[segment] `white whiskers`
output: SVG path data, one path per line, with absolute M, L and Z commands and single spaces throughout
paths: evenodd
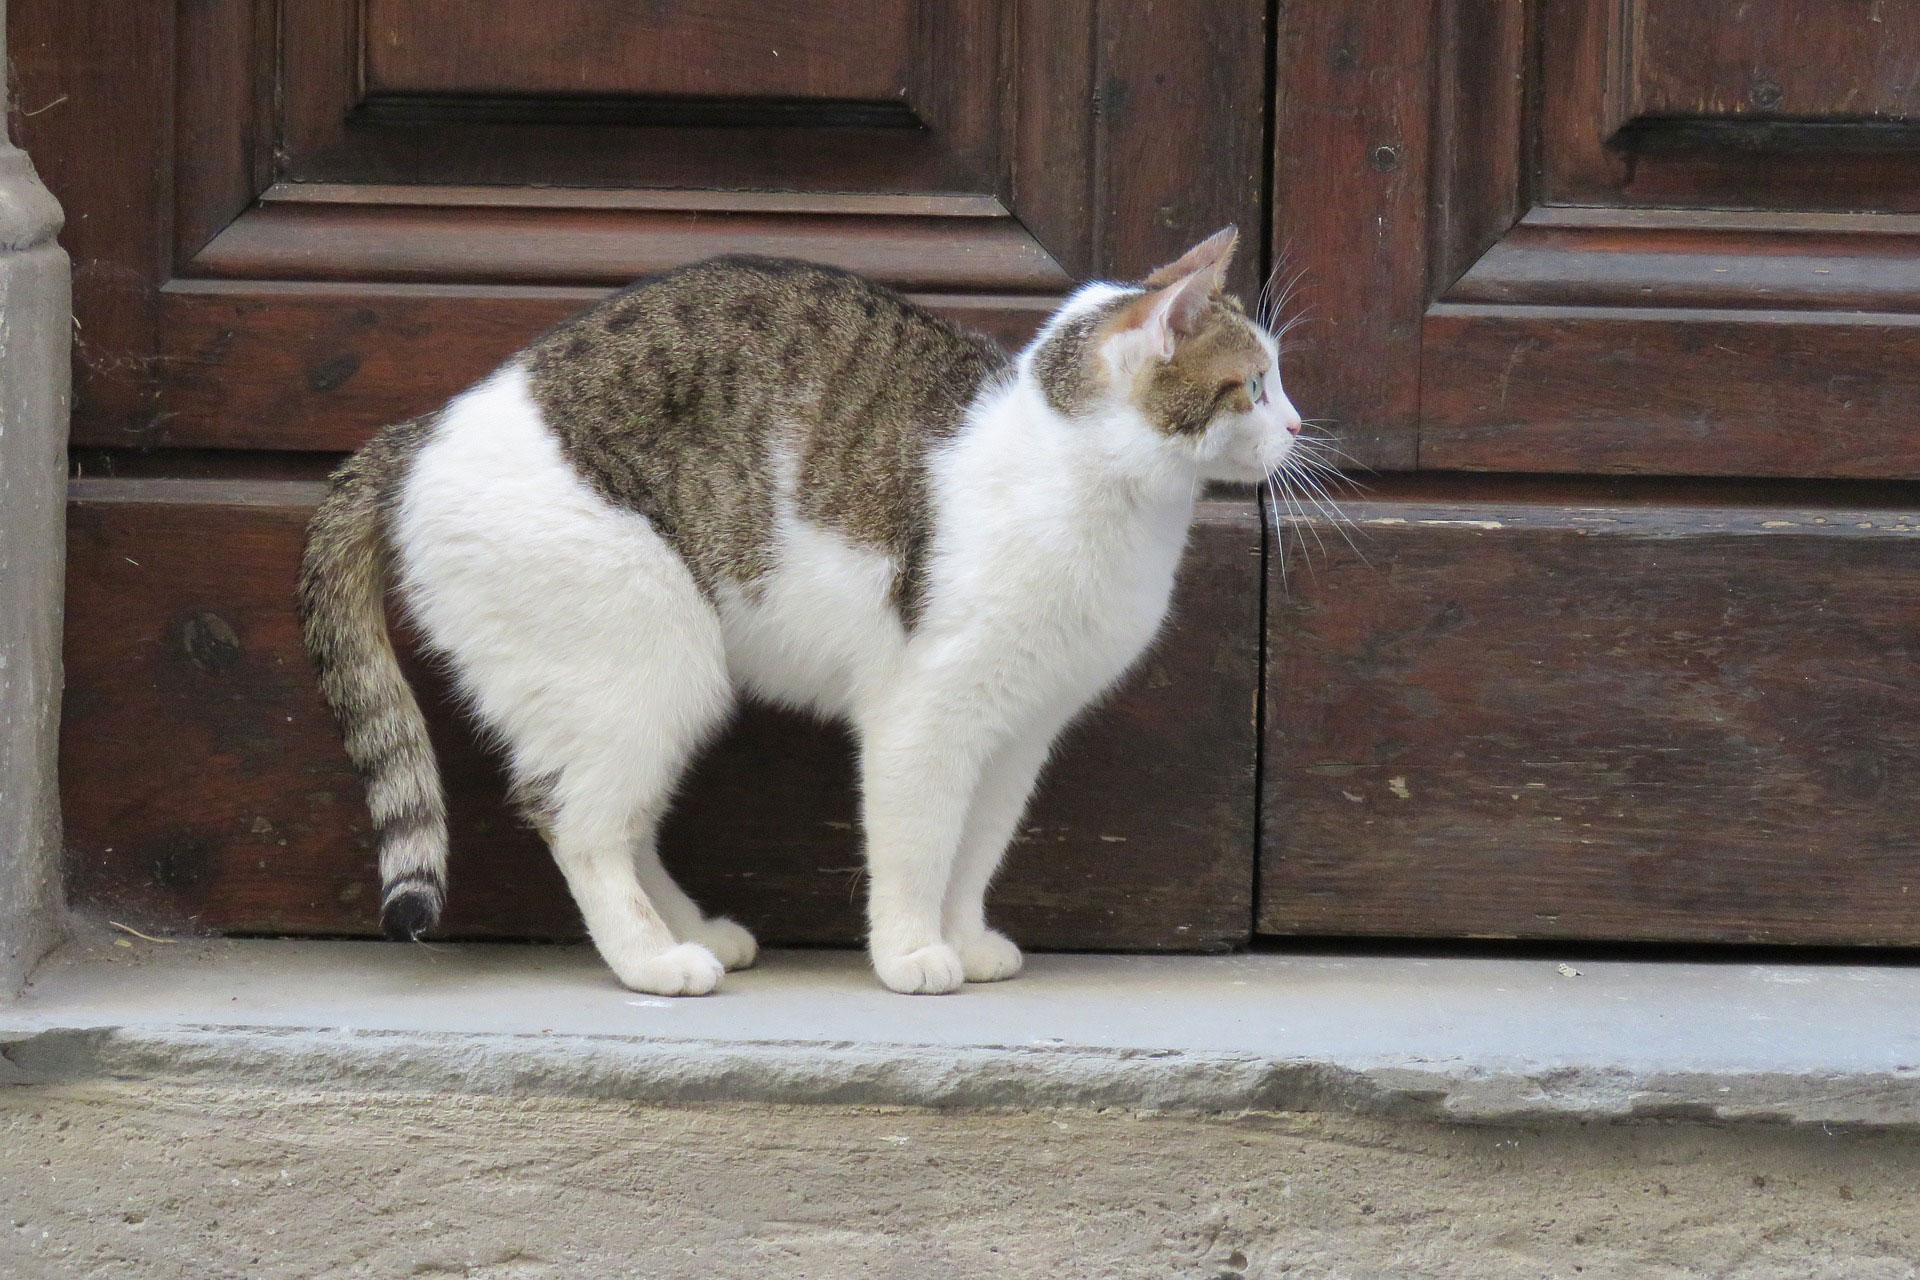
M 1321 533 L 1322 524 L 1332 528 L 1364 566 L 1373 567 L 1353 535 L 1365 533 L 1340 507 L 1336 493 L 1361 487 L 1339 468 L 1342 462 L 1358 467 L 1365 466 L 1325 436 L 1299 435 L 1285 460 L 1261 487 L 1278 546 L 1283 589 L 1287 587 L 1287 549 L 1283 539 L 1284 529 L 1304 530 L 1324 560 L 1329 548 Z M 1284 249 L 1261 289 L 1254 316 L 1282 348 L 1288 334 L 1311 317 L 1311 307 L 1288 316 L 1287 311 L 1298 296 L 1309 269 L 1305 265 L 1287 275 L 1291 257 Z M 1310 575 L 1315 575 L 1312 554 L 1302 555 Z M 1302 425 L 1324 427 L 1324 423 L 1307 422 Z
M 1366 532 L 1341 509 L 1336 495 L 1343 486 L 1350 489 L 1361 487 L 1335 465 L 1334 455 L 1348 456 L 1327 438 L 1302 435 L 1295 440 L 1295 447 L 1262 487 L 1275 534 L 1283 588 L 1288 587 L 1284 529 L 1304 530 L 1323 560 L 1328 556 L 1328 546 L 1321 534 L 1322 525 L 1330 527 L 1364 566 L 1374 568 L 1354 536 Z M 1310 575 L 1314 577 L 1313 555 L 1302 554 Z M 1306 542 L 1299 543 L 1305 553 Z

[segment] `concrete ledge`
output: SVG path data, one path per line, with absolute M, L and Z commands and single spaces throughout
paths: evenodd
M 1920 969 L 1902 967 L 1283 956 L 1194 957 L 1038 956 L 1022 979 L 945 998 L 904 998 L 880 990 L 857 955 L 776 952 L 711 998 L 674 1001 L 625 992 L 584 948 L 249 941 L 153 943 L 132 937 L 74 942 L 41 967 L 20 1003 L 0 1011 L 0 1084 L 63 1084 L 105 1079 L 462 1094 L 588 1097 L 650 1102 L 822 1103 L 957 1108 L 1110 1108 L 1211 1112 L 1329 1111 L 1471 1123 L 1661 1119 L 1920 1129 Z

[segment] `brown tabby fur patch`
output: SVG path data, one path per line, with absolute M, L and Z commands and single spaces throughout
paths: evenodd
M 573 466 L 609 500 L 638 511 L 674 546 L 709 596 L 722 581 L 750 587 L 773 567 L 774 451 L 785 446 L 799 458 L 796 506 L 801 516 L 887 554 L 898 568 L 892 597 L 909 627 L 921 607 L 929 530 L 924 459 L 930 447 L 954 434 L 985 381 L 1002 375 L 1008 361 L 998 347 L 868 280 L 834 269 L 778 259 L 730 257 L 703 261 L 641 281 L 539 339 L 526 354 L 533 395 Z
M 1268 357 L 1238 301 L 1227 294 L 1213 297 L 1190 333 L 1178 336 L 1172 358 L 1143 372 L 1134 397 L 1151 424 L 1168 435 L 1199 435 L 1220 412 L 1246 412 L 1252 408 L 1246 380 L 1268 368 Z M 1112 323 L 1125 324 L 1127 317 L 1123 314 Z
M 1063 416 L 1072 417 L 1087 413 L 1099 403 L 1105 378 L 1098 362 L 1097 345 L 1108 321 L 1133 301 L 1133 295 L 1121 295 L 1100 306 L 1091 307 L 1059 325 L 1034 352 L 1033 363 L 1034 376 L 1051 408 Z
M 1237 299 L 1221 293 L 1210 300 L 1190 333 L 1178 335 L 1172 359 L 1143 370 L 1133 390 L 1133 399 L 1156 429 L 1170 435 L 1199 435 L 1221 411 L 1248 412 L 1252 406 L 1246 387 L 1247 379 L 1268 367 L 1266 353 Z M 1142 320 L 1156 294 L 1140 293 L 1119 297 L 1076 316 L 1059 326 L 1034 353 L 1034 373 L 1051 407 L 1067 417 L 1086 413 L 1098 404 L 1106 375 L 1097 356 L 1100 347 L 1110 336 Z

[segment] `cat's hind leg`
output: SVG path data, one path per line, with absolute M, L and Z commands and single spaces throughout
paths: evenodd
M 702 995 L 716 987 L 726 962 L 742 959 L 737 939 L 706 931 L 699 911 L 660 866 L 653 852 L 656 830 L 690 757 L 723 721 L 732 702 L 716 620 L 692 584 L 644 580 L 624 586 L 606 582 L 591 608 L 569 609 L 554 603 L 571 643 L 527 665 L 527 699 L 502 725 L 516 775 L 541 778 L 542 827 L 599 952 L 627 987 L 661 995 Z M 723 957 L 702 943 L 708 938 L 732 945 Z
M 710 950 L 729 971 L 751 967 L 757 958 L 759 945 L 749 931 L 731 919 L 706 915 L 672 878 L 659 858 L 656 841 L 650 832 L 636 844 L 635 865 L 641 883 L 677 938 L 698 943 Z
M 699 994 L 713 989 L 722 974 L 721 960 L 701 943 L 679 938 L 642 881 L 635 850 L 651 846 L 653 832 L 691 755 L 721 724 L 733 704 L 718 616 L 680 556 L 643 516 L 610 504 L 583 482 L 563 457 L 515 367 L 452 403 L 419 455 L 399 504 L 394 534 L 409 611 L 436 649 L 446 655 L 474 712 L 503 741 L 522 796 L 537 795 L 536 816 L 603 958 L 628 987 L 660 994 Z

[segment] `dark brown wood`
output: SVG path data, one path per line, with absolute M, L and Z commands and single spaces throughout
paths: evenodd
M 1427 301 L 1426 258 L 1433 19 L 1433 0 L 1382 0 L 1378 3 L 1332 5 L 1307 1 L 1281 4 L 1276 44 L 1272 243 L 1276 293 L 1292 292 L 1291 315 L 1302 319 L 1288 337 L 1284 373 L 1290 395 L 1306 416 L 1322 420 L 1355 462 L 1384 469 L 1412 468 L 1416 460 L 1419 399 L 1419 322 Z
M 1447 0 L 1443 12 L 1434 220 L 1435 304 L 1421 324 L 1420 467 L 1765 476 L 1907 476 L 1915 473 L 1907 404 L 1916 387 L 1910 317 L 1920 313 L 1920 226 L 1909 211 L 1920 196 L 1920 172 L 1900 158 L 1920 132 L 1891 113 L 1883 76 L 1853 110 L 1853 79 L 1879 65 L 1843 63 L 1801 73 L 1773 111 L 1747 110 L 1782 89 L 1761 84 L 1763 67 L 1866 10 L 1850 2 L 1812 15 L 1782 0 L 1691 6 L 1660 0 L 1578 0 L 1545 6 Z M 1874 38 L 1848 33 L 1835 47 L 1906 40 L 1904 23 Z M 1728 79 L 1744 57 L 1760 80 Z
M 157 300 L 151 285 L 167 273 L 173 149 L 167 110 L 173 91 L 174 8 L 170 5 L 80 5 L 30 0 L 7 7 L 12 137 L 24 148 L 66 213 L 60 241 L 72 260 L 75 309 L 73 411 L 113 432 L 147 421 L 155 410 L 152 356 L 157 339 Z
M 1824 0 L 1820 5 L 1745 0 L 1635 0 L 1633 80 L 1635 115 L 1662 117 L 1714 117 L 1905 122 L 1920 115 L 1920 11 L 1911 5 L 1872 0 Z
M 1264 100 L 1267 6 L 1259 0 L 1134 0 L 1097 6 L 1099 181 L 1097 270 L 1117 279 L 1135 280 L 1176 257 L 1203 236 L 1230 223 L 1241 227 L 1246 249 L 1235 257 L 1229 286 L 1251 299 L 1263 276 L 1255 247 L 1263 212 L 1263 121 L 1247 104 Z
M 1920 438 L 1911 429 L 1915 404 L 1920 404 L 1920 315 L 1448 305 L 1429 312 L 1421 461 L 1428 469 L 1877 478 L 1920 477 Z
M 135 440 L 94 432 L 76 423 L 76 442 L 90 445 L 205 446 L 252 450 L 352 450 L 380 426 L 430 410 L 482 377 L 538 334 L 602 296 L 605 290 L 554 288 L 484 289 L 476 286 L 299 284 L 209 281 L 177 282 L 163 293 L 166 345 L 162 374 L 168 411 Z
M 1794 150 L 1768 150 L 1738 135 L 1705 131 L 1697 138 L 1677 131 L 1670 151 L 1641 150 L 1628 180 L 1616 190 L 1618 204 L 1655 208 L 1689 207 L 1849 213 L 1861 211 L 1907 215 L 1920 214 L 1920 170 L 1912 163 L 1913 145 L 1902 151 L 1848 150 L 1846 145 L 1884 141 L 1920 144 L 1920 132 L 1902 128 L 1889 135 L 1876 132 L 1822 136 L 1818 131 L 1794 140 Z M 1658 143 L 1662 136 L 1654 133 L 1647 142 Z
M 310 279 L 618 285 L 652 271 L 724 252 L 762 252 L 826 262 L 912 289 L 1056 292 L 1070 283 L 1065 273 L 1013 218 L 876 217 L 856 214 L 790 215 L 537 207 L 394 205 L 302 201 L 264 203 L 233 221 L 189 263 L 185 274 L 230 279 Z
M 913 6 L 878 0 L 781 10 L 714 0 L 636 12 L 628 6 L 568 2 L 514 17 L 529 41 L 502 40 L 498 14 L 423 0 L 388 0 L 362 19 L 356 0 L 306 0 L 284 22 L 282 95 L 287 138 L 281 173 L 294 180 L 812 190 L 996 190 L 1001 168 L 1001 36 L 1012 0 L 960 0 Z M 770 54 L 799 30 L 808 33 L 794 53 L 827 74 L 811 94 Z M 909 22 L 907 83 L 900 85 L 897 27 Z M 443 8 L 460 12 L 443 39 L 415 37 L 440 25 Z M 707 78 L 726 90 L 691 94 L 693 82 Z M 466 45 L 492 44 L 485 58 L 465 58 Z M 823 64 L 806 51 L 831 46 L 839 51 Z M 397 57 L 389 42 L 398 30 L 406 50 Z
M 1544 207 L 1534 209 L 1443 295 L 1445 301 L 1641 307 L 1688 307 L 1920 312 L 1920 218 L 1905 215 L 1564 208 Z
M 66 784 L 69 897 L 80 906 L 138 926 L 248 932 L 373 933 L 377 889 L 361 795 L 298 647 L 291 590 L 303 527 L 320 490 L 314 483 L 84 479 L 73 488 L 63 773 Z M 1205 503 L 1169 632 L 1122 692 L 1074 733 L 1052 770 L 994 897 L 996 917 L 1029 946 L 1216 950 L 1242 943 L 1250 926 L 1260 525 L 1248 503 Z M 680 802 L 663 847 L 690 890 L 711 907 L 736 913 L 769 943 L 858 943 L 862 905 L 854 795 L 845 740 L 792 717 L 753 712 L 705 761 Z M 503 806 L 499 778 L 430 670 L 409 659 L 426 697 L 451 796 L 454 838 L 448 936 L 574 937 L 580 925 L 549 857 Z
M 1920 945 L 1920 800 L 1908 782 L 1920 764 L 1920 676 L 1915 676 L 1915 619 L 1920 617 L 1920 506 L 1882 509 L 1423 501 L 1412 498 L 1351 506 L 1364 563 L 1330 530 L 1292 537 L 1286 585 L 1272 578 L 1260 929 L 1270 933 Z
M 1869 0 L 1808 6 L 1787 0 L 1713 0 L 1703 5 L 1670 0 L 1573 0 L 1541 6 L 1540 78 L 1542 194 L 1564 203 L 1915 212 L 1920 186 L 1909 158 L 1920 150 L 1920 121 L 1912 120 L 1913 67 L 1920 64 L 1920 24 L 1905 7 L 1892 16 Z
M 1537 169 L 1535 197 L 1571 205 L 1617 203 L 1619 188 L 1634 175 L 1625 154 L 1606 145 L 1632 117 L 1631 79 L 1633 12 L 1638 0 L 1570 0 L 1566 3 L 1533 6 L 1539 33 L 1538 108 L 1533 124 L 1538 137 L 1513 138 Z
M 571 289 L 619 284 L 646 269 L 734 248 L 836 261 L 916 290 L 992 295 L 956 303 L 1002 334 L 1025 337 L 1029 314 L 1087 272 L 1140 272 L 1223 222 L 1261 223 L 1259 98 L 1264 5 L 1228 0 L 1183 10 L 1170 25 L 1101 19 L 1093 4 L 974 0 L 942 5 L 840 4 L 804 20 L 717 1 L 648 18 L 733 39 L 755 32 L 803 30 L 849 74 L 867 75 L 853 55 L 911 9 L 911 129 L 794 126 L 792 122 L 598 124 L 582 119 L 395 121 L 364 118 L 368 92 L 478 101 L 511 88 L 526 103 L 580 104 L 565 77 L 608 68 L 604 48 L 567 23 L 610 20 L 633 10 L 567 3 L 524 16 L 536 55 L 487 24 L 496 46 L 515 48 L 523 84 L 494 83 L 461 55 L 458 31 L 431 49 L 405 33 L 434 26 L 429 0 L 389 0 L 366 16 L 356 0 L 277 5 L 264 0 L 220 0 L 182 10 L 182 27 L 125 22 L 113 5 L 23 0 L 11 11 L 23 131 L 69 215 L 66 243 L 75 254 L 80 375 L 75 438 L 95 446 L 255 446 L 273 432 L 236 420 L 198 429 L 216 404 L 281 411 L 304 394 L 276 380 L 293 364 L 323 388 L 341 379 L 348 355 L 328 333 L 278 331 L 285 347 L 251 344 L 268 369 L 206 349 L 204 328 L 172 329 L 212 280 L 462 284 Z M 450 373 L 415 369 L 432 394 L 399 396 L 409 407 L 431 402 L 511 348 L 484 335 L 525 332 L 526 297 L 495 287 L 500 317 L 473 317 L 485 357 L 447 347 Z M 801 85 L 768 82 L 752 95 L 687 98 L 669 83 L 647 89 L 661 101 L 764 104 Z M 401 31 L 410 61 L 361 74 L 375 29 Z M 1258 253 L 1244 254 L 1239 285 L 1258 277 Z M 241 390 L 230 397 L 204 377 L 211 367 Z M 359 355 L 397 370 L 400 356 Z M 382 416 L 396 398 L 370 393 Z
M 1523 0 L 1438 0 L 1439 25 L 1435 46 L 1431 230 L 1428 297 L 1443 292 L 1511 228 L 1532 202 L 1532 159 L 1524 143 L 1531 129 L 1528 105 L 1532 5 Z
M 739 213 L 784 216 L 843 214 L 854 216 L 964 218 L 1004 218 L 1012 216 L 1009 208 L 993 195 L 960 193 L 735 191 L 640 188 L 578 188 L 282 182 L 265 189 L 260 197 L 264 203 L 500 209 L 615 210 L 691 213 Z
M 177 98 L 177 153 L 181 158 L 174 187 L 174 248 L 170 267 L 176 270 L 253 202 L 270 182 L 273 144 L 272 93 L 275 45 L 274 7 L 249 0 L 215 0 L 179 7 Z
M 1305 272 L 1286 364 L 1290 390 L 1382 476 L 1363 565 L 1287 563 L 1294 603 L 1274 610 L 1267 724 L 1330 755 L 1269 758 L 1267 923 L 1286 930 L 1913 942 L 1891 880 L 1908 801 L 1836 742 L 1884 740 L 1891 766 L 1909 766 L 1911 713 L 1894 620 L 1912 604 L 1892 566 L 1912 549 L 1885 518 L 1920 472 L 1912 415 L 1920 399 L 1920 123 L 1913 116 L 1920 19 L 1899 4 L 1773 0 L 1152 0 L 625 4 L 563 0 L 508 14 L 437 0 L 218 0 L 131 8 L 108 0 L 10 0 L 16 129 L 67 209 L 78 309 L 77 469 L 145 476 L 76 491 L 71 755 L 75 898 L 164 924 L 199 912 L 208 928 L 367 931 L 366 853 L 343 816 L 359 804 L 292 644 L 285 589 L 311 479 L 378 425 L 432 407 L 562 316 L 643 270 L 733 247 L 817 257 L 876 274 L 1014 345 L 1079 277 L 1134 277 L 1229 220 L 1246 237 L 1233 286 L 1249 298 L 1283 249 Z M 1251 532 L 1215 507 L 1162 688 L 1151 671 L 1067 757 L 1003 898 L 1017 929 L 1048 945 L 1223 946 L 1245 933 L 1250 902 Z M 761 716 L 719 749 L 673 837 L 699 890 L 786 940 L 851 939 L 858 914 L 844 750 L 813 728 Z M 439 700 L 436 714 L 463 823 L 454 925 L 465 934 L 566 935 L 577 927 L 545 857 L 498 807 L 495 778 Z M 1538 747 L 1599 765 L 1561 810 L 1476 787 Z M 1846 495 L 1873 530 L 1794 523 L 1796 511 Z M 1350 751 L 1369 751 L 1360 803 L 1325 788 Z M 1833 841 L 1797 825 L 1789 800 L 1833 817 Z M 1480 757 L 1422 757 L 1449 733 L 1475 740 Z M 1738 793 L 1741 764 L 1787 799 Z M 1602 474 L 1651 478 L 1580 495 Z M 1576 812 L 1603 834 L 1562 839 Z
M 344 451 L 356 448 L 379 426 L 425 412 L 481 378 L 535 336 L 605 294 L 603 289 L 212 281 L 175 281 L 163 293 L 165 347 L 159 375 L 169 411 L 138 434 L 76 425 L 75 443 L 93 446 L 220 447 L 231 449 Z M 920 294 L 915 299 L 1015 349 L 1026 341 L 1051 310 L 1051 299 L 1028 296 Z
M 757 0 L 698 0 L 651 6 L 609 5 L 597 0 L 549 0 L 514 14 L 511 39 L 503 39 L 499 12 L 453 0 L 367 0 L 364 79 L 369 92 L 458 95 L 581 95 L 890 101 L 907 97 L 915 56 L 915 8 L 908 0 L 854 0 L 799 6 L 768 5 Z
M 1018 0 L 1009 33 L 1014 47 L 1006 60 L 1016 68 L 1017 112 L 1010 178 L 1012 198 L 1028 231 L 1063 266 L 1080 280 L 1097 275 L 1097 239 L 1101 223 L 1097 195 L 1101 177 L 1099 125 L 1089 105 L 1099 100 L 1098 63 L 1095 45 L 1095 0 Z

